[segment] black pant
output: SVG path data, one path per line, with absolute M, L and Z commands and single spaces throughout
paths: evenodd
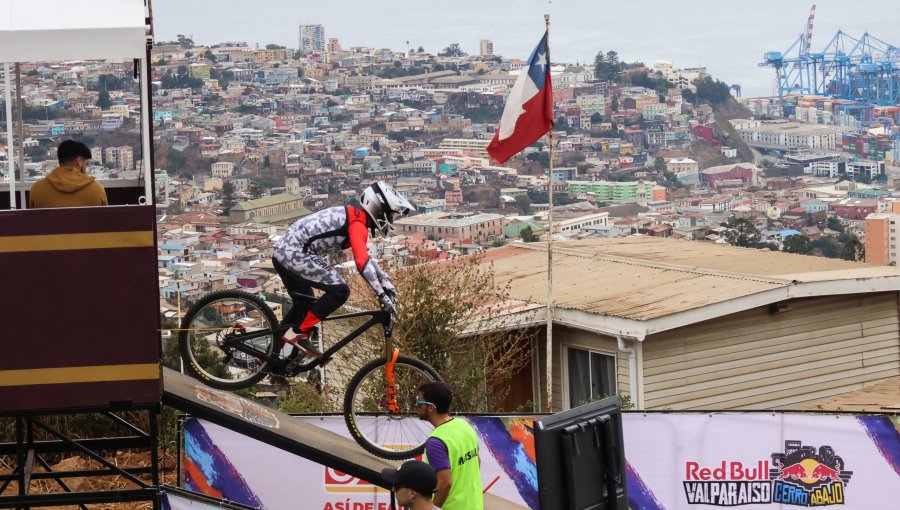
M 310 306 L 308 300 L 291 296 L 293 303 L 291 310 L 283 317 L 282 324 L 299 325 L 306 316 L 307 312 L 311 312 L 320 319 L 327 317 L 346 302 L 350 294 L 350 289 L 348 285 L 326 285 L 319 282 L 309 281 L 286 267 L 276 259 L 272 258 L 273 266 L 281 278 L 283 283 L 290 294 L 297 293 L 313 296 L 313 288 L 323 291 L 325 293 Z

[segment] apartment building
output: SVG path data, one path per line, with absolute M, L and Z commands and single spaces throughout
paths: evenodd
M 696 174 L 699 170 L 698 162 L 689 158 L 672 158 L 667 161 L 667 166 L 668 170 L 674 173 L 679 177 L 691 174 Z
M 820 125 L 803 124 L 784 121 L 764 122 L 756 127 L 737 130 L 740 135 L 748 144 L 781 148 L 802 148 L 834 150 L 841 140 L 843 132 L 842 128 Z
M 618 182 L 602 181 L 579 181 L 573 180 L 568 182 L 568 192 L 570 196 L 588 193 L 592 193 L 597 201 L 636 202 L 643 200 L 653 201 L 658 194 L 653 191 L 656 186 L 655 182 L 635 181 Z M 665 199 L 664 193 L 662 199 Z
M 326 48 L 326 40 L 324 30 L 324 26 L 320 24 L 312 24 L 308 25 L 302 24 L 299 27 L 299 42 L 298 47 L 301 52 L 305 54 L 310 54 L 314 52 L 324 52 Z
M 488 213 L 472 214 L 468 215 L 452 213 L 432 213 L 413 216 L 395 221 L 398 234 L 405 235 L 419 234 L 423 236 L 430 236 L 437 239 L 464 240 L 462 239 L 482 240 L 503 235 L 504 219 L 503 215 Z M 451 201 L 447 199 L 448 206 Z
M 134 158 L 133 149 L 129 146 L 122 146 L 118 147 L 109 147 L 104 149 L 104 155 L 103 160 L 107 166 L 120 170 L 130 170 L 134 169 Z
M 211 164 L 211 173 L 213 178 L 228 179 L 233 175 L 235 167 L 235 163 L 224 161 L 219 162 Z
M 470 139 L 445 138 L 440 144 L 438 148 L 444 150 L 449 150 L 470 153 L 475 153 L 483 155 L 487 155 L 486 149 L 492 140 Z
M 493 42 L 489 39 L 480 39 L 480 48 L 479 55 L 483 57 L 490 57 L 494 55 Z
M 575 99 L 576 104 L 581 108 L 582 112 L 586 112 L 590 114 L 595 113 L 599 113 L 603 114 L 607 105 L 605 96 L 599 94 L 585 94 L 581 95 L 578 95 Z
M 891 212 L 882 212 L 869 214 L 865 219 L 865 262 L 870 264 L 885 265 L 897 265 L 899 251 L 898 238 L 900 234 L 900 202 L 893 202 Z
M 190 77 L 202 80 L 209 80 L 211 76 L 211 65 L 208 63 L 191 63 L 189 69 L 189 73 Z

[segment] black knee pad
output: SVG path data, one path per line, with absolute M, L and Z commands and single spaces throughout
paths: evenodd
M 351 292 L 349 286 L 345 284 L 337 286 L 334 286 L 329 289 L 328 292 L 333 292 L 336 299 L 340 299 L 341 303 L 345 302 L 349 297 Z

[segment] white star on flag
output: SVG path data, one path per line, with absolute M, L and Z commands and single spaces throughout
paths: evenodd
M 534 65 L 540 68 L 542 73 L 544 70 L 545 65 L 546 67 L 546 53 L 541 53 L 540 55 L 539 53 L 537 60 L 536 60 Z

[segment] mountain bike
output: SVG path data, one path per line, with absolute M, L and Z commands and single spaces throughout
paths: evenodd
M 442 380 L 434 368 L 419 359 L 400 355 L 398 349 L 393 347 L 391 313 L 380 310 L 373 310 L 335 315 L 325 318 L 327 322 L 369 317 L 365 322 L 325 350 L 321 359 L 304 356 L 299 349 L 282 341 L 282 335 L 292 324 L 280 324 L 270 306 L 257 296 L 238 290 L 224 290 L 210 293 L 190 307 L 183 319 L 179 335 L 179 344 L 181 356 L 190 375 L 217 389 L 234 390 L 247 388 L 268 377 L 274 379 L 294 377 L 328 363 L 336 353 L 375 325 L 382 325 L 385 339 L 385 356 L 374 359 L 364 365 L 350 379 L 344 397 L 343 412 L 350 434 L 364 449 L 377 456 L 394 460 L 411 458 L 421 453 L 432 428 L 429 423 L 418 419 L 416 412 L 417 389 L 423 383 Z M 303 306 L 310 306 L 317 298 L 301 294 L 291 294 Z

